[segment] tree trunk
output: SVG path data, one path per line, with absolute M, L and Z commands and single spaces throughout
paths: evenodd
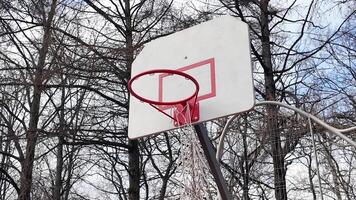
M 68 158 L 67 164 L 68 162 L 67 170 L 67 174 L 64 190 L 63 200 L 69 200 L 69 196 L 72 184 L 71 182 L 73 174 L 74 168 L 74 155 L 76 150 L 74 146 L 75 145 L 71 146 L 71 150 L 70 150 L 67 160 Z
M 63 135 L 62 135 L 58 137 L 57 154 L 56 158 L 57 156 L 56 170 L 55 181 L 53 199 L 56 200 L 60 200 L 61 198 L 62 181 L 63 162 L 63 145 L 64 139 Z
M 21 162 L 20 189 L 19 200 L 31 200 L 32 175 L 36 144 L 38 135 L 37 130 L 38 123 L 39 117 L 40 105 L 42 89 L 43 75 L 43 71 L 47 54 L 51 41 L 51 32 L 50 28 L 55 12 L 57 1 L 53 0 L 49 14 L 47 20 L 42 20 L 45 22 L 43 39 L 42 40 L 42 47 L 39 52 L 39 56 L 37 64 L 36 69 L 34 80 L 33 97 L 30 107 L 30 117 L 28 129 L 26 133 L 26 143 L 27 141 L 25 159 Z
M 313 177 L 312 162 L 312 158 L 311 154 L 306 155 L 308 156 L 308 175 L 310 187 L 311 192 L 313 196 L 313 200 L 317 200 L 316 193 L 313 181 Z
M 330 142 L 325 142 L 325 144 L 324 148 L 327 162 L 330 168 L 329 168 L 331 172 L 333 184 L 335 184 L 330 186 L 330 187 L 336 196 L 336 199 L 338 200 L 342 200 L 342 197 L 340 189 L 340 183 L 338 179 L 338 175 L 335 164 L 334 163 L 332 158 L 330 157 L 332 156 L 331 153 L 332 145 L 328 143 Z M 331 138 L 330 136 L 329 138 Z
M 61 104 L 60 108 L 59 131 L 57 150 L 57 154 L 56 159 L 57 161 L 56 166 L 56 170 L 55 181 L 53 199 L 56 200 L 60 200 L 61 198 L 62 181 L 63 161 L 63 153 L 64 133 L 64 129 L 65 125 L 64 116 L 65 94 L 65 89 L 63 86 L 62 91 Z M 62 84 L 65 85 L 65 81 L 63 77 L 62 76 L 63 79 Z
M 129 181 L 128 198 L 130 200 L 139 200 L 140 195 L 140 166 L 138 140 L 129 140 L 128 143 L 129 146 L 128 153 L 129 164 L 128 162 Z M 125 0 L 125 16 L 126 30 L 125 34 L 126 42 L 126 68 L 130 73 L 132 65 L 133 61 L 133 35 L 132 30 L 130 4 L 130 0 Z
M 278 129 L 278 123 L 277 119 L 278 109 L 276 106 L 271 105 L 267 105 L 266 109 L 267 113 L 267 120 L 266 118 L 267 129 L 270 133 L 271 147 L 273 160 L 274 172 L 275 199 L 279 200 L 287 200 L 285 176 L 284 155 L 282 149 L 281 142 L 280 133 Z M 273 74 L 272 61 L 270 45 L 270 34 L 268 22 L 268 6 L 269 0 L 261 0 L 261 17 L 262 49 L 262 55 L 264 72 L 265 86 L 265 90 L 266 100 L 271 101 L 276 101 L 276 89 Z
M 140 181 L 139 157 L 138 140 L 129 140 L 129 152 L 128 150 L 129 156 L 129 170 L 128 168 L 129 174 L 129 187 L 128 194 L 129 200 L 139 200 L 139 179 Z
M 242 135 L 243 149 L 243 153 L 241 165 L 241 172 L 243 176 L 243 196 L 243 200 L 249 200 L 249 168 L 248 151 L 247 134 L 248 128 L 248 124 L 247 117 L 245 114 L 244 119 L 244 130 L 241 131 Z

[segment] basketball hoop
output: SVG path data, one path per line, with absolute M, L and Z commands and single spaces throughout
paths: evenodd
M 128 85 L 128 89 L 131 95 L 135 97 L 139 100 L 143 102 L 147 103 L 160 112 L 167 116 L 173 120 L 175 126 L 179 126 L 198 121 L 199 119 L 199 105 L 197 101 L 197 98 L 199 90 L 199 83 L 195 78 L 190 75 L 180 71 L 167 69 L 156 69 L 152 70 L 146 71 L 136 75 L 129 80 Z M 193 94 L 187 97 L 180 100 L 174 101 L 163 101 L 163 99 L 155 100 L 150 99 L 146 98 L 134 91 L 132 86 L 133 82 L 143 76 L 156 74 L 157 73 L 168 75 L 177 75 L 185 78 L 193 83 L 195 87 Z M 167 108 L 172 108 L 173 112 L 172 116 L 164 111 L 166 107 Z

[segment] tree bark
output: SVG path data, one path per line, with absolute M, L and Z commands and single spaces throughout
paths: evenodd
M 287 200 L 285 176 L 284 155 L 282 151 L 280 133 L 278 129 L 278 123 L 277 119 L 278 109 L 277 107 L 269 104 L 266 108 L 267 116 L 266 120 L 267 128 L 270 134 L 272 157 L 273 157 L 274 175 L 275 198 L 278 200 Z M 262 46 L 262 56 L 264 73 L 265 85 L 265 90 L 266 100 L 271 101 L 276 101 L 276 88 L 274 78 L 272 63 L 272 59 L 270 43 L 270 34 L 268 18 L 268 6 L 269 0 L 261 0 L 261 14 L 260 18 L 261 22 Z
M 140 190 L 139 189 L 140 173 L 139 166 L 140 160 L 139 162 L 139 157 L 138 140 L 129 140 L 129 146 L 130 146 L 128 151 L 129 157 L 129 170 L 128 168 L 129 174 L 129 185 L 128 194 L 129 200 L 139 200 L 140 195 L 139 194 Z
M 48 15 L 48 19 L 44 20 L 44 34 L 42 40 L 42 46 L 39 52 L 39 56 L 37 64 L 36 69 L 34 80 L 33 97 L 30 107 L 30 116 L 28 129 L 26 133 L 26 152 L 25 159 L 21 162 L 20 189 L 19 200 L 31 200 L 32 175 L 35 153 L 36 144 L 38 135 L 37 130 L 39 118 L 40 105 L 41 99 L 41 95 L 43 88 L 42 84 L 43 82 L 43 70 L 45 65 L 45 61 L 51 41 L 51 32 L 50 28 L 55 12 L 57 0 L 53 0 L 52 2 L 50 11 Z
M 334 185 L 331 185 L 330 187 L 336 196 L 336 198 L 337 200 L 341 200 L 343 199 L 341 194 L 340 187 L 340 183 L 338 179 L 338 175 L 337 170 L 332 158 L 331 151 L 331 144 L 328 143 L 330 142 L 325 142 L 324 149 L 326 157 L 327 163 L 329 165 L 332 177 L 332 181 Z
M 247 136 L 248 126 L 247 117 L 245 114 L 244 119 L 244 130 L 241 131 L 242 136 L 243 148 L 243 152 L 241 166 L 241 171 L 243 178 L 243 183 L 242 187 L 243 191 L 243 199 L 245 200 L 249 200 L 249 178 L 250 180 L 249 173 L 249 169 L 248 150 Z
M 138 144 L 140 142 L 137 140 L 129 140 L 128 143 L 129 148 L 128 149 L 128 158 L 129 160 L 128 165 L 129 179 L 128 200 L 139 200 L 140 196 L 140 162 L 139 158 L 140 156 Z M 130 75 L 130 73 L 133 61 L 133 35 L 132 30 L 130 0 L 125 0 L 125 12 L 124 10 L 126 29 L 125 33 L 126 43 L 126 63 L 127 61 L 126 68 Z
M 55 181 L 53 197 L 54 200 L 60 200 L 61 198 L 62 181 L 63 161 L 63 155 L 64 131 L 65 124 L 64 117 L 65 94 L 65 89 L 63 86 L 62 91 L 62 93 L 60 109 L 59 130 L 58 142 L 57 147 L 57 153 L 56 158 L 57 156 L 56 170 Z M 65 81 L 63 77 L 63 82 L 62 80 L 63 85 L 65 85 Z

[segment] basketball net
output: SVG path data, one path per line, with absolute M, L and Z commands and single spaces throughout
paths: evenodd
M 186 117 L 183 113 L 176 113 L 182 116 L 186 122 L 184 126 L 179 124 L 180 128 L 178 128 L 180 137 L 181 145 L 181 149 L 180 156 L 178 162 L 181 167 L 181 183 L 182 189 L 180 193 L 180 199 L 185 200 L 195 200 L 212 199 L 210 194 L 208 177 L 210 170 L 205 159 L 203 151 L 196 133 L 192 125 L 190 116 Z M 189 106 L 187 105 L 188 112 L 186 112 L 190 114 Z

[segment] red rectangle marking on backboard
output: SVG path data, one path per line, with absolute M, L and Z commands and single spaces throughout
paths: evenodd
M 210 89 L 209 93 L 198 95 L 197 102 L 216 96 L 216 89 L 215 64 L 215 60 L 214 58 L 210 58 L 193 64 L 176 69 L 177 71 L 181 71 L 183 72 L 188 71 L 192 69 L 201 67 L 205 65 L 209 65 L 210 71 Z M 162 74 L 160 75 L 159 76 L 158 99 L 159 101 L 163 101 L 163 79 L 171 74 Z M 160 109 L 167 109 L 172 107 L 170 106 L 160 106 L 159 105 Z

